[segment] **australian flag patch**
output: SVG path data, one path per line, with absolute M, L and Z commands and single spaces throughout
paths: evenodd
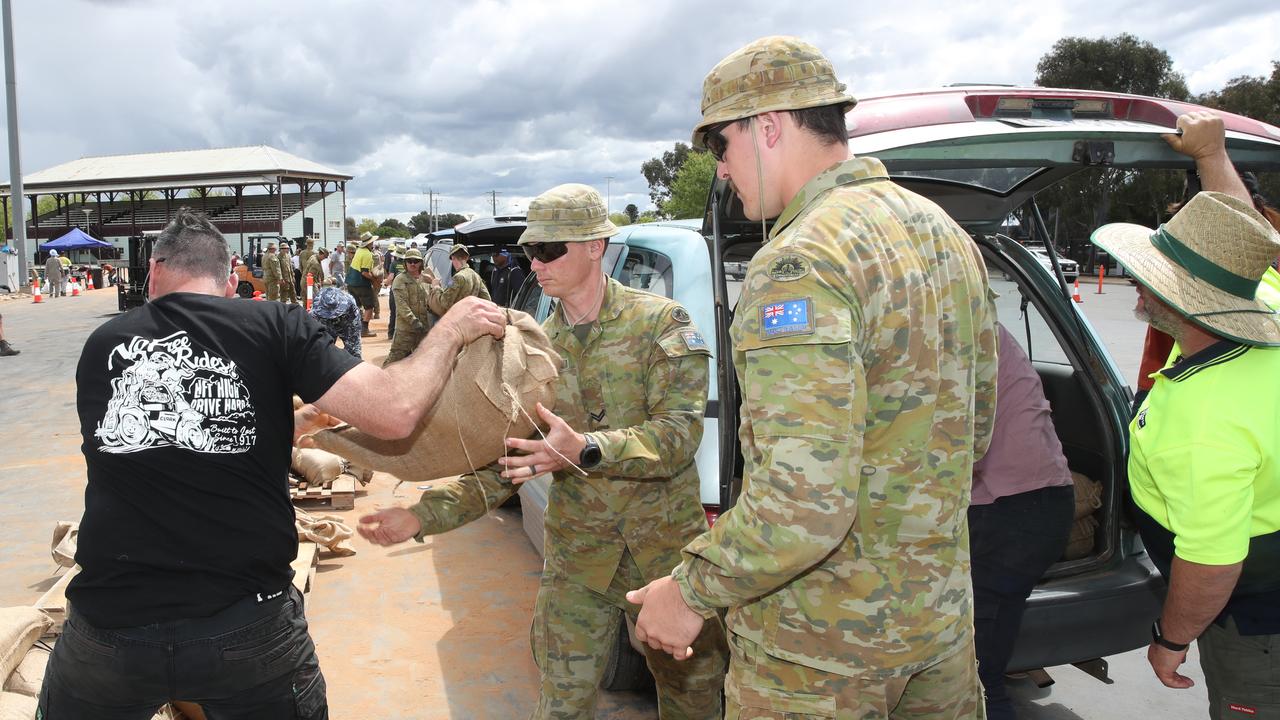
M 800 298 L 764 304 L 760 310 L 760 338 L 765 339 L 793 335 L 811 334 L 814 330 L 811 298 Z

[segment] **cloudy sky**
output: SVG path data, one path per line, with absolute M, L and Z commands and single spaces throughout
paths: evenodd
M 1280 7 L 1254 0 L 1205 3 L 1042 0 L 1016 3 L 999 12 L 997 3 L 832 1 L 780 2 L 486 1 L 224 0 L 196 3 L 155 0 L 13 0 L 24 175 L 82 156 L 267 144 L 356 176 L 348 186 L 349 216 L 405 219 L 425 207 L 428 186 L 442 195 L 441 211 L 489 214 L 489 191 L 497 190 L 499 212 L 522 211 L 529 199 L 559 182 L 584 182 L 609 192 L 614 212 L 630 203 L 650 207 L 640 163 L 687 139 L 697 116 L 702 77 L 720 58 L 749 41 L 767 34 L 798 34 L 823 49 L 856 95 L 958 82 L 1031 83 L 1038 59 L 1062 36 L 1100 37 L 1129 32 L 1168 51 L 1193 93 L 1217 89 L 1233 76 L 1270 74 L 1272 60 L 1280 60 Z M 8 180 L 7 147 L 0 176 Z

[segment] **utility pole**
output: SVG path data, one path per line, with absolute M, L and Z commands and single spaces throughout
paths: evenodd
M 432 214 L 432 219 L 435 231 L 439 231 L 439 207 L 440 201 L 438 193 L 432 202 L 432 206 L 431 210 Z
M 435 221 L 433 207 L 433 196 L 434 196 L 432 188 L 428 187 L 424 192 L 428 197 L 428 206 L 427 210 L 429 214 L 427 230 L 432 233 L 434 230 Z
M 494 217 L 497 215 L 496 206 L 496 197 L 498 194 L 502 194 L 501 192 L 494 190 L 488 193 L 491 197 L 491 203 Z
M 8 142 L 10 165 L 10 214 L 19 266 L 20 285 L 28 280 L 28 265 L 25 226 L 24 196 L 19 149 L 18 117 L 11 9 L 11 0 L 3 0 L 0 9 L 2 14 L 8 129 Z
M 611 206 L 611 182 L 614 178 L 614 176 L 606 176 L 605 178 L 607 182 L 607 202 L 606 206 L 607 210 L 606 216 L 612 215 Z

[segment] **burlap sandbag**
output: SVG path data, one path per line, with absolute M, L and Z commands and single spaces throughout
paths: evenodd
M 1075 507 L 1073 518 L 1077 520 L 1089 516 L 1102 507 L 1102 489 L 1101 484 L 1077 472 L 1071 472 L 1075 493 Z
M 306 479 L 310 487 L 329 487 L 336 478 L 343 472 L 344 462 L 342 458 L 324 450 L 312 448 L 295 448 L 292 453 L 291 470 Z
M 320 431 L 313 435 L 317 447 L 336 454 L 361 467 L 389 473 L 404 481 L 419 482 L 465 473 L 486 466 L 504 454 L 506 437 L 529 437 L 537 432 L 531 418 L 537 418 L 535 406 L 538 402 L 553 410 L 560 359 L 539 324 L 529 315 L 511 309 L 504 339 L 498 340 L 486 335 L 461 350 L 440 398 L 408 438 L 392 441 L 378 439 L 349 426 Z
M 40 645 L 33 645 L 28 651 L 21 661 L 4 682 L 2 691 L 37 697 L 41 688 L 50 654 L 49 650 Z
M 37 698 L 21 694 L 8 692 L 0 692 L 0 720 L 34 720 L 38 706 Z
M 10 674 L 21 661 L 35 642 L 52 624 L 48 617 L 37 608 L 29 606 L 19 606 L 0 609 L 0 678 L 8 678 Z
M 1071 528 L 1066 549 L 1063 556 L 1064 560 L 1076 560 L 1087 556 L 1093 551 L 1095 531 L 1099 524 L 1097 519 L 1092 516 L 1086 516 L 1074 521 Z

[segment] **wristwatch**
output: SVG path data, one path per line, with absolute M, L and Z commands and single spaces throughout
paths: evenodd
M 1180 652 L 1188 649 L 1190 643 L 1176 643 L 1166 638 L 1163 634 L 1159 618 L 1152 623 L 1151 633 L 1153 642 L 1158 645 L 1174 652 Z
M 598 444 L 590 434 L 584 434 L 585 445 L 580 454 L 578 464 L 582 469 L 589 469 L 599 464 L 602 458 L 602 452 Z

